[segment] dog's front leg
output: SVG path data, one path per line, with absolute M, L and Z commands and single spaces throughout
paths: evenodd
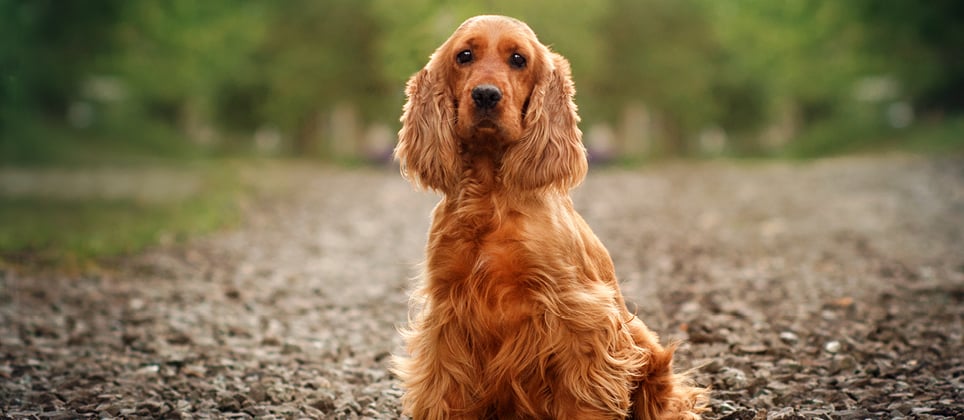
M 422 325 L 422 329 L 407 332 L 407 345 L 410 357 L 396 357 L 394 371 L 402 380 L 406 392 L 402 400 L 405 412 L 417 420 L 454 419 L 476 419 L 481 417 L 468 409 L 472 404 L 472 389 L 468 388 L 477 381 L 477 374 L 471 365 L 463 336 L 448 325 L 440 325 L 434 326 Z

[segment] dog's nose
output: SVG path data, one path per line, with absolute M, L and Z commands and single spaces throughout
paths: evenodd
M 496 86 L 488 84 L 483 84 L 475 87 L 472 91 L 472 97 L 478 109 L 490 109 L 495 107 L 502 97 L 502 93 Z

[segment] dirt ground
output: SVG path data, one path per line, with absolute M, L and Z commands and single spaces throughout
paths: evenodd
M 733 163 L 663 164 L 635 170 L 594 168 L 575 194 L 577 207 L 612 253 L 625 295 L 648 325 L 666 337 L 686 340 L 676 359 L 680 368 L 694 368 L 697 382 L 713 387 L 710 418 L 763 419 L 964 418 L 964 158 L 845 157 L 806 163 Z M 401 351 L 396 327 L 406 320 L 407 294 L 421 258 L 431 209 L 438 197 L 416 192 L 392 170 L 347 170 L 299 167 L 252 174 L 269 191 L 248 203 L 243 227 L 111 263 L 102 272 L 80 275 L 6 267 L 0 271 L 0 418 L 68 419 L 81 418 L 399 418 L 400 388 L 387 367 L 390 354 Z

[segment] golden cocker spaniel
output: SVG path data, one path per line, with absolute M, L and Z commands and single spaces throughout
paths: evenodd
M 588 172 L 568 61 L 543 45 L 526 23 L 503 16 L 478 16 L 465 21 L 408 83 L 396 154 L 406 178 L 419 186 L 440 192 L 444 196 L 433 212 L 423 277 L 412 299 L 413 309 L 405 334 L 408 356 L 395 358 L 393 371 L 403 380 L 405 412 L 417 419 L 623 419 L 698 418 L 705 405 L 705 390 L 690 386 L 685 377 L 672 371 L 673 346 L 661 347 L 655 334 L 625 306 L 608 252 L 573 207 L 569 192 Z

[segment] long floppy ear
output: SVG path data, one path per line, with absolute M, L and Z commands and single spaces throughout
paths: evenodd
M 400 162 L 402 175 L 418 187 L 435 190 L 444 193 L 451 193 L 457 185 L 458 166 L 459 162 L 456 142 L 453 135 L 455 118 L 454 109 L 454 101 L 436 63 L 439 57 L 437 52 L 427 66 L 411 77 L 406 86 L 407 101 L 403 108 L 402 127 L 398 133 L 399 141 L 395 149 L 395 158 Z
M 573 98 L 575 91 L 570 75 L 570 67 L 568 61 L 560 55 L 550 51 L 545 51 L 541 80 L 537 81 L 531 95 L 524 120 L 525 130 L 523 137 L 509 148 L 504 156 L 502 169 L 504 184 L 519 189 L 536 189 L 546 187 L 557 187 L 564 190 L 571 189 L 580 183 L 588 170 L 586 152 L 581 140 L 582 134 L 578 127 L 579 118 Z

